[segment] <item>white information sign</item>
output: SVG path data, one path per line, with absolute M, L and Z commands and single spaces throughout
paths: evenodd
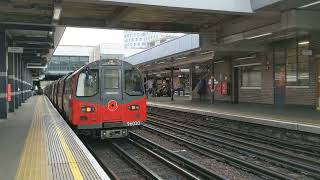
M 304 49 L 306 50 L 302 50 L 302 52 L 301 52 L 303 56 L 312 56 L 313 53 L 312 50 Z
M 8 47 L 8 52 L 13 53 L 23 53 L 23 47 Z

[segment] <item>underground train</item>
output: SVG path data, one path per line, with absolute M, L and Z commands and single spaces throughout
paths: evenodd
M 146 121 L 146 99 L 142 76 L 139 70 L 129 63 L 119 60 L 109 59 L 107 60 L 101 60 L 90 63 L 50 84 L 45 88 L 44 92 L 61 114 L 76 132 L 90 132 L 91 135 L 101 137 L 101 139 L 110 138 L 119 138 L 127 136 L 129 128 L 140 126 Z

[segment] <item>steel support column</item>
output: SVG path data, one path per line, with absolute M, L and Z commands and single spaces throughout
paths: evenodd
M 146 73 L 146 87 L 145 89 L 146 95 L 147 100 L 149 96 L 149 90 L 148 77 L 148 70 Z
M 17 80 L 18 82 L 17 81 L 18 87 L 18 106 L 21 106 L 22 101 L 21 94 L 21 55 L 19 54 L 17 54 L 18 59 L 17 60 L 17 69 L 18 73 L 17 76 Z
M 15 93 L 14 94 L 14 98 L 15 104 L 14 102 L 15 108 L 16 109 L 17 109 L 19 105 L 19 101 L 18 86 L 19 86 L 18 83 L 18 54 L 14 53 L 14 60 L 13 58 L 14 62 L 14 84 L 13 88 Z
M 26 90 L 24 81 L 25 79 L 25 69 L 26 67 L 23 59 L 21 59 L 21 89 L 22 95 L 21 93 L 22 103 L 26 102 L 25 101 L 25 88 Z
M 7 118 L 7 99 L 6 101 L 7 93 L 7 56 L 6 37 L 6 32 L 5 28 L 0 25 L 0 118 Z
M 213 86 L 214 90 L 211 90 L 211 104 L 214 104 L 215 98 L 215 93 L 214 92 L 215 88 L 214 88 L 215 84 L 213 83 L 215 83 L 214 70 L 214 66 L 215 66 L 214 62 L 214 58 L 212 58 L 211 63 L 211 78 L 212 88 Z
M 15 102 L 14 97 L 15 99 L 14 91 L 15 93 L 14 84 L 15 84 L 14 81 L 14 53 L 8 53 L 8 84 L 12 85 L 11 86 L 11 90 L 12 94 L 11 95 L 11 101 L 9 103 L 9 112 L 14 112 L 15 106 Z
M 174 74 L 174 69 L 172 66 L 171 71 L 171 101 L 175 100 L 174 99 L 174 86 L 173 88 L 174 84 L 174 80 L 173 82 Z
M 193 100 L 193 76 L 194 64 L 190 64 L 189 77 L 190 90 L 188 91 L 190 91 L 189 100 Z

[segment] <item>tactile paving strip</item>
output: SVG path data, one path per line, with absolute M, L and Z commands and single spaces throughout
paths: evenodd
M 40 100 L 38 98 L 35 107 L 35 112 L 34 112 L 32 121 L 27 138 L 25 142 L 24 148 L 21 157 L 18 169 L 17 168 L 16 179 L 19 180 L 38 180 L 49 179 L 48 168 L 47 148 L 45 132 L 43 128 L 44 126 L 43 122 L 41 118 L 42 112 L 43 109 L 39 107 L 44 103 Z
M 43 97 L 43 101 L 45 102 L 45 108 L 44 112 L 43 117 L 45 124 L 45 131 L 47 136 L 48 152 L 48 162 L 51 169 L 52 175 L 52 179 L 84 179 L 88 180 L 92 179 L 96 180 L 97 179 L 108 180 L 109 178 L 91 154 L 71 129 L 60 115 L 53 107 L 46 97 Z

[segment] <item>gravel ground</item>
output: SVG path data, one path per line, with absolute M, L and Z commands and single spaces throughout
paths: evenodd
M 185 119 L 181 118 L 181 120 L 176 119 L 168 120 L 169 121 L 179 122 L 184 124 L 185 125 L 190 125 L 199 129 L 205 132 L 209 132 L 221 135 L 225 136 L 223 137 L 235 138 L 239 140 L 247 141 L 248 142 L 261 147 L 272 149 L 279 152 L 285 153 L 292 156 L 320 162 L 320 153 L 315 153 L 315 156 L 311 156 L 303 153 L 301 152 L 297 152 L 296 149 L 292 149 L 288 148 L 278 147 L 274 145 L 270 144 L 270 142 L 262 141 L 263 140 L 258 140 L 258 138 L 250 138 L 244 135 L 245 136 L 238 136 L 231 133 L 226 132 L 222 130 L 217 129 L 215 124 L 213 124 L 208 121 L 201 121 L 197 120 Z M 164 118 L 166 117 L 161 117 Z
M 187 178 L 185 177 L 184 177 L 174 170 L 172 167 L 165 164 L 152 156 L 133 144 L 129 142 L 120 142 L 122 143 L 117 143 L 120 147 L 124 149 L 125 151 L 131 155 L 137 160 L 141 162 L 147 167 L 149 168 L 162 178 L 164 179 L 171 180 L 182 180 Z
M 159 144 L 164 147 L 169 149 L 176 153 L 181 155 L 214 171 L 221 175 L 233 180 L 246 180 L 251 179 L 249 180 L 261 179 L 261 178 L 253 174 L 232 166 L 223 162 L 218 161 L 215 159 L 209 158 L 185 146 L 174 141 L 171 141 L 160 136 L 154 133 L 152 133 L 143 129 L 135 131 L 135 132 L 140 135 L 154 142 Z
M 248 162 L 253 162 L 254 164 L 261 165 L 268 168 L 289 176 L 293 178 L 305 179 L 310 177 L 303 175 L 308 173 L 309 172 L 303 173 L 298 173 L 294 171 L 289 170 L 278 165 L 276 165 L 262 159 L 258 158 L 253 154 L 244 153 L 233 148 L 229 148 L 222 146 L 218 143 L 213 143 L 207 142 L 207 140 L 202 138 L 196 139 L 194 137 L 184 133 L 178 133 L 177 131 L 167 130 L 165 128 L 161 128 L 162 131 L 167 132 L 173 134 L 178 137 L 185 139 L 191 142 L 197 143 L 209 147 L 214 150 L 231 155 L 240 159 L 244 160 Z
M 254 141 L 245 139 L 240 137 L 235 137 L 226 133 L 220 133 L 213 129 L 202 127 L 204 126 L 198 127 L 194 125 L 191 127 L 201 131 L 202 132 L 209 132 L 213 134 L 214 135 L 206 135 L 211 137 L 214 139 L 219 140 L 225 142 L 229 142 L 232 144 L 241 145 L 239 146 L 244 145 L 242 142 L 248 143 L 245 145 L 251 148 L 249 149 L 255 149 L 261 151 L 260 147 L 261 148 L 264 148 L 264 153 L 271 155 L 276 155 L 281 157 L 285 159 L 289 159 L 295 161 L 305 164 L 309 164 L 315 167 L 319 165 L 319 159 L 312 157 L 304 155 L 306 154 L 295 153 L 291 151 L 283 149 L 281 149 L 265 143 L 258 143 Z M 157 120 L 165 124 L 170 124 L 171 120 L 167 120 L 169 121 Z M 231 138 L 237 140 L 241 142 L 235 142 L 231 140 L 226 139 L 227 138 Z M 178 122 L 173 122 L 184 126 L 188 124 L 188 123 L 183 124 Z M 272 152 L 273 151 L 274 151 L 285 154 L 285 155 L 280 154 Z M 190 129 L 182 128 L 183 129 L 189 130 Z M 172 126 L 176 126 L 173 123 Z M 258 147 L 260 148 L 255 148 Z
M 104 143 L 100 143 L 98 144 L 92 145 L 94 149 L 94 152 L 98 158 L 99 157 L 103 164 L 105 166 L 112 170 L 121 180 L 145 180 L 147 179 L 136 170 L 126 161 L 122 158 L 112 149 L 110 144 Z

